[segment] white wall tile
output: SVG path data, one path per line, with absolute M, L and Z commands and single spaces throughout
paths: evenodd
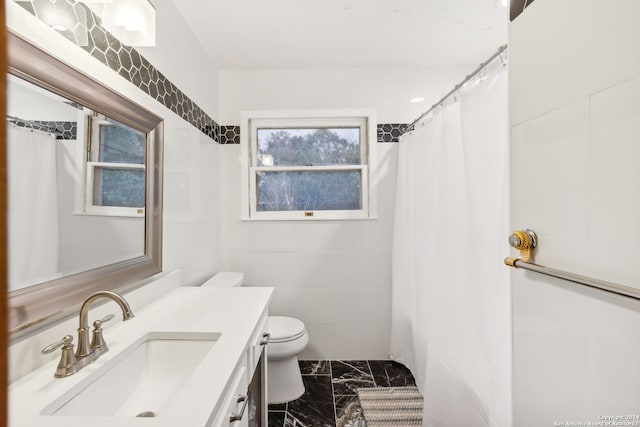
M 345 324 L 341 323 L 315 323 L 305 324 L 310 337 L 310 342 L 307 348 L 298 356 L 302 360 L 383 360 L 389 358 L 389 322 L 384 319 L 380 322 L 354 323 Z
M 221 189 L 223 196 L 222 231 L 226 270 L 245 272 L 245 284 L 256 286 L 274 286 L 275 291 L 270 313 L 298 317 L 312 330 L 320 329 L 318 333 L 310 334 L 311 342 L 303 357 L 308 358 L 323 358 L 342 359 L 354 357 L 365 358 L 388 357 L 391 272 L 391 245 L 397 152 L 397 144 L 378 144 L 381 182 L 378 191 L 380 209 L 378 219 L 357 221 L 275 221 L 263 222 L 239 221 L 239 146 L 223 146 L 221 152 L 221 174 L 225 183 Z M 363 332 L 363 324 L 367 322 L 377 330 L 383 328 L 383 333 Z M 336 332 L 336 336 L 329 336 L 329 331 Z
M 591 0 L 538 0 L 511 24 L 510 46 L 512 149 L 512 225 L 514 229 L 529 227 L 538 233 L 537 263 L 640 288 L 640 274 L 637 268 L 640 223 L 639 170 L 637 160 L 640 156 L 640 82 L 640 29 L 635 22 L 640 14 L 640 3 L 630 0 L 608 3 Z M 569 421 L 587 423 L 600 421 L 599 416 L 637 414 L 640 407 L 640 302 L 550 277 L 515 269 L 512 273 L 513 295 L 514 397 L 514 427 L 536 427 Z
M 516 228 L 529 228 L 539 233 L 544 243 L 537 252 L 542 261 L 548 252 L 553 238 L 559 240 L 558 244 L 564 244 L 564 239 L 585 239 L 587 230 L 586 210 L 587 206 L 587 169 L 589 108 L 588 99 L 583 99 L 512 128 L 511 139 L 511 162 L 512 166 L 511 183 L 513 189 L 511 197 L 512 226 Z
M 288 315 L 301 319 L 305 324 L 318 323 L 341 323 L 346 325 L 350 323 L 379 322 L 390 318 L 390 309 L 386 303 L 390 298 L 390 291 L 386 289 L 368 289 L 364 287 L 357 289 L 343 289 L 339 287 L 312 288 L 308 289 L 282 286 L 275 288 L 269 308 L 271 315 Z
M 552 425 L 554 421 L 598 421 L 598 415 L 635 414 L 640 406 L 640 368 L 637 362 L 640 358 L 640 328 L 640 303 L 559 280 L 521 271 L 513 271 L 514 325 L 514 426 L 533 427 Z
M 66 335 L 74 335 L 74 342 L 77 342 L 76 331 L 78 327 L 78 316 L 72 317 L 26 338 L 10 343 L 8 355 L 9 363 L 8 371 L 10 384 L 50 361 L 58 359 L 60 355 L 59 351 L 44 356 L 41 351 L 44 347 L 59 340 Z M 168 293 L 182 284 L 181 272 L 177 270 L 167 274 L 161 274 L 144 281 L 145 285 L 123 294 L 135 315 L 140 313 L 147 306 Z M 116 315 L 114 319 L 104 324 L 105 336 L 108 342 L 108 329 L 121 322 L 120 309 L 111 302 L 90 309 L 91 319 L 97 319 L 111 313 Z M 135 318 L 129 321 L 135 321 Z
M 589 185 L 591 194 L 589 199 L 590 227 L 589 234 L 592 239 L 609 242 L 623 241 L 632 246 L 640 247 L 640 192 L 637 187 L 640 182 L 640 168 L 638 164 L 640 157 L 640 77 L 634 79 L 593 95 L 591 99 L 590 151 L 589 160 Z
M 640 26 L 636 25 L 640 13 L 640 2 L 633 0 L 618 0 L 613 3 L 604 3 L 600 0 L 538 0 L 511 24 L 510 33 L 511 115 L 512 124 L 519 124 L 554 109 L 631 78 L 640 74 L 640 57 L 637 53 L 637 42 L 640 38 Z

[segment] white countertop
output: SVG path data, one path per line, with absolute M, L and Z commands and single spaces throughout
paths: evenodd
M 175 290 L 154 303 L 140 310 L 131 307 L 136 317 L 128 322 L 122 322 L 103 332 L 110 350 L 94 362 L 72 376 L 60 379 L 53 377 L 58 361 L 51 362 L 12 384 L 9 389 L 9 427 L 63 426 L 67 427 L 80 426 L 102 427 L 125 426 L 172 426 L 197 427 L 205 425 L 221 400 L 226 387 L 237 364 L 244 355 L 259 320 L 267 308 L 273 288 L 217 288 L 183 287 Z M 42 410 L 93 374 L 145 334 L 152 331 L 175 332 L 216 332 L 222 335 L 186 382 L 167 409 L 153 418 L 139 418 L 41 415 Z M 76 331 L 68 331 L 74 338 L 74 345 L 77 341 Z M 120 309 L 114 305 L 114 314 L 120 316 Z M 90 324 L 95 320 L 89 310 Z

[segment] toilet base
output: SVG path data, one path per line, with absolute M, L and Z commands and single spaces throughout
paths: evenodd
M 289 358 L 273 360 L 268 358 L 267 369 L 268 399 L 268 404 L 277 404 L 291 401 L 301 397 L 305 390 L 297 357 L 289 357 Z

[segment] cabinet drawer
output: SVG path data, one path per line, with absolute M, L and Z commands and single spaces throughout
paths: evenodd
M 267 315 L 265 314 L 259 321 L 255 332 L 250 341 L 247 351 L 247 357 L 249 370 L 248 374 L 248 378 L 252 378 L 258 363 L 262 354 L 263 348 L 266 346 L 268 338 L 267 329 Z
M 236 372 L 223 402 L 214 418 L 214 421 L 209 425 L 213 427 L 244 427 L 248 426 L 249 413 L 248 402 L 248 380 L 246 363 L 242 363 L 238 368 Z

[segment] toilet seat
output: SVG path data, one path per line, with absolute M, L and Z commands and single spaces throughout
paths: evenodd
M 269 343 L 283 343 L 293 341 L 302 337 L 306 333 L 304 323 L 297 319 L 284 316 L 269 316 L 268 321 L 268 327 L 270 335 Z

